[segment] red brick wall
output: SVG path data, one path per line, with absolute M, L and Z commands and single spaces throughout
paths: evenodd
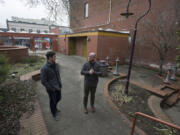
M 84 37 L 80 37 L 82 38 L 76 38 L 75 45 L 76 43 L 76 55 L 81 56 L 83 56 L 83 43 Z
M 109 0 L 78 0 L 78 2 L 73 2 L 71 3 L 75 5 L 71 7 L 71 10 L 70 25 L 74 32 L 80 31 L 91 30 L 100 28 L 100 27 L 105 29 L 107 28 L 111 28 L 117 30 L 127 29 L 128 30 L 132 30 L 134 26 L 135 22 L 137 18 L 138 17 L 147 10 L 148 5 L 148 1 L 144 0 L 135 0 L 131 1 L 130 8 L 130 12 L 134 13 L 135 14 L 127 19 L 124 17 L 120 15 L 122 13 L 126 11 L 126 7 L 128 2 L 127 0 L 120 0 L 122 1 L 116 0 L 112 0 L 111 20 L 109 24 L 107 23 L 109 19 L 109 9 L 110 7 Z M 145 18 L 154 18 L 158 17 L 159 10 L 160 11 L 166 10 L 169 5 L 172 5 L 173 2 L 178 0 L 171 1 L 167 0 L 163 0 L 163 2 L 160 0 L 152 0 L 152 2 L 151 13 Z M 84 5 L 87 1 L 89 4 L 89 16 L 88 18 L 84 18 Z M 89 28 L 84 28 L 86 27 L 91 27 Z
M 57 28 L 53 28 L 49 31 L 52 33 L 59 34 L 59 27 L 55 27 Z
M 66 54 L 66 48 L 65 44 L 66 40 L 65 37 L 58 37 L 57 45 L 58 43 L 57 51 L 61 53 Z
M 71 8 L 71 10 L 70 25 L 74 32 L 78 32 L 91 30 L 95 30 L 99 28 L 101 28 L 105 29 L 110 28 L 118 31 L 121 30 L 125 29 L 130 31 L 132 36 L 133 32 L 133 30 L 137 17 L 138 17 L 147 10 L 148 5 L 148 1 L 146 0 L 132 0 L 130 6 L 130 12 L 136 13 L 135 14 L 127 19 L 120 15 L 120 13 L 125 12 L 128 1 L 126 0 L 112 0 L 112 5 L 111 20 L 112 21 L 108 22 L 109 14 L 109 0 L 79 0 L 77 1 L 73 1 Z M 136 42 L 136 45 L 134 57 L 134 63 L 144 65 L 159 64 L 159 57 L 157 51 L 151 46 L 153 45 L 145 45 L 142 43 L 140 44 Z M 152 20 L 157 20 L 160 11 L 161 12 L 167 10 L 167 7 L 172 6 L 173 3 L 179 1 L 177 0 L 170 1 L 168 0 L 156 0 L 152 0 L 152 6 L 151 11 L 148 16 L 146 16 L 143 20 L 149 19 Z M 175 61 L 175 57 L 178 51 L 172 50 L 170 51 L 169 51 L 167 56 L 166 63 Z M 85 19 L 84 16 L 84 5 L 87 1 L 89 4 L 89 17 Z M 137 38 L 140 37 L 144 34 L 142 31 L 144 28 L 141 21 L 138 25 L 138 29 Z M 130 49 L 129 50 L 126 55 L 125 53 L 126 59 L 130 59 L 129 58 Z M 109 41 L 110 42 L 115 43 L 113 40 L 108 39 Z M 169 19 L 166 20 L 169 21 Z
M 140 0 L 132 1 L 131 5 L 131 9 L 132 13 L 134 8 L 136 10 L 136 14 L 132 17 L 129 19 L 125 19 L 124 17 L 120 16 L 120 13 L 125 12 L 127 3 L 127 0 L 122 0 L 120 1 L 116 0 L 112 0 L 112 8 L 111 17 L 111 21 L 108 25 L 109 17 L 109 13 L 110 5 L 109 0 L 97 0 L 99 1 L 91 0 L 79 0 L 79 2 L 78 3 L 76 2 L 75 4 L 79 4 L 73 7 L 72 6 L 71 19 L 70 25 L 74 32 L 75 31 L 83 31 L 87 30 L 98 29 L 99 27 L 104 28 L 111 28 L 116 30 L 129 29 L 129 25 L 130 26 L 135 23 L 134 22 L 137 14 L 138 16 L 140 11 L 141 14 L 143 12 L 141 11 L 147 7 L 147 1 L 143 0 Z M 87 1 L 89 4 L 89 17 L 85 19 L 84 16 L 84 5 Z M 137 5 L 136 3 L 138 3 L 141 2 L 141 6 L 139 6 L 140 4 Z M 91 27 L 89 28 L 82 28 L 84 27 Z M 137 11 L 137 10 L 139 10 L 138 14 Z
M 98 39 L 98 54 L 97 52 L 99 59 L 103 59 L 105 60 L 108 55 L 110 59 L 111 64 L 112 63 L 114 63 L 116 58 L 119 57 L 120 61 L 120 63 L 124 63 L 126 58 L 128 55 L 128 48 L 129 46 L 128 41 L 128 37 L 123 37 L 107 36 L 99 36 Z
M 134 63 L 138 65 L 141 65 L 148 66 L 148 65 L 153 67 L 154 64 L 157 65 L 161 64 L 160 63 L 160 61 L 159 56 L 157 51 L 154 47 L 150 46 L 148 46 L 136 45 L 135 50 L 134 59 Z M 176 56 L 178 53 L 179 52 L 175 49 L 172 49 L 167 53 L 166 58 L 164 64 L 166 64 L 170 62 L 171 63 L 175 63 Z M 127 60 L 129 58 L 128 56 Z
M 0 55 L 3 55 L 8 58 L 10 63 L 15 63 L 20 61 L 28 57 L 29 56 L 28 52 L 28 48 L 24 47 L 20 48 L 16 47 L 18 48 L 12 47 L 7 47 L 9 48 L 5 47 L 0 47 Z
M 52 50 L 54 51 L 58 51 L 58 38 L 53 38 L 51 39 L 52 45 Z
M 61 53 L 69 55 L 69 37 L 61 36 L 60 35 L 58 39 L 58 43 L 57 47 L 58 45 L 57 49 L 58 47 L 57 51 Z M 91 40 L 87 41 L 87 54 L 91 53 L 89 52 L 93 52 L 97 53 L 97 49 L 98 37 L 96 36 L 89 36 L 89 39 Z M 77 37 L 76 40 L 76 54 L 80 56 L 84 55 L 83 54 L 83 42 L 84 38 L 88 38 L 86 37 Z
M 89 40 L 88 42 L 87 40 L 87 57 L 90 52 L 95 52 L 97 55 L 98 51 L 98 36 L 88 36 Z

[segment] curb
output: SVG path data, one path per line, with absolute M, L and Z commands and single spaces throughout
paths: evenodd
M 160 106 L 160 103 L 162 99 L 158 97 L 152 95 L 152 97 L 151 95 L 148 99 L 148 105 L 153 113 L 156 117 L 161 119 L 167 122 L 173 123 L 172 122 L 168 116 L 164 113 Z
M 30 72 L 26 74 L 20 76 L 20 80 L 23 81 L 31 79 L 34 79 L 36 82 L 37 77 L 40 76 L 40 70 L 35 70 L 37 71 Z
M 21 135 L 48 135 L 48 131 L 46 126 L 44 118 L 42 114 L 42 111 L 40 106 L 39 101 L 40 100 L 36 99 L 34 104 L 35 110 L 33 114 L 27 118 L 26 119 L 27 115 L 26 117 L 27 114 L 25 113 L 21 118 L 20 125 L 21 123 L 20 134 Z
M 106 82 L 104 88 L 104 95 L 106 98 L 108 102 L 112 109 L 116 111 L 120 116 L 123 120 L 129 127 L 130 129 L 132 126 L 132 122 L 121 112 L 120 112 L 119 108 L 115 105 L 111 99 L 111 97 L 109 95 L 109 90 L 108 92 L 109 86 L 110 84 L 120 78 L 122 78 L 126 76 L 125 74 L 120 74 L 120 76 L 114 78 Z M 135 128 L 135 132 L 140 135 L 147 135 L 143 130 L 136 126 Z

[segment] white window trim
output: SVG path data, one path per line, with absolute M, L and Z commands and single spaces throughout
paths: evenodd
M 89 17 L 89 6 L 88 1 L 86 4 L 85 2 L 85 6 L 84 11 L 85 9 L 84 13 L 84 17 L 87 18 Z

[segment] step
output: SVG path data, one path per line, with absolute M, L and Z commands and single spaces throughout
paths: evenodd
M 36 71 L 31 72 L 24 75 L 20 76 L 20 80 L 24 81 L 25 80 L 34 79 L 35 81 L 39 79 L 40 79 L 40 70 L 36 70 Z
M 177 103 L 177 102 L 180 98 L 180 91 L 178 92 L 173 94 L 169 97 L 166 99 L 164 103 L 165 103 L 170 106 L 172 106 Z

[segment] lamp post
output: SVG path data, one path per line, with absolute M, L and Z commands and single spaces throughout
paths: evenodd
M 149 4 L 148 10 L 137 19 L 135 24 L 134 31 L 133 39 L 131 47 L 131 51 L 129 65 L 127 79 L 125 88 L 124 92 L 126 92 L 124 93 L 128 95 L 129 80 L 130 80 L 131 71 L 133 59 L 134 51 L 136 38 L 137 28 L 139 21 L 148 14 L 151 8 L 151 0 L 148 0 Z M 127 18 L 131 15 L 132 15 L 134 14 L 129 12 L 129 7 L 131 0 L 129 0 L 128 3 L 126 10 L 126 13 L 121 13 L 121 15 L 126 17 Z

